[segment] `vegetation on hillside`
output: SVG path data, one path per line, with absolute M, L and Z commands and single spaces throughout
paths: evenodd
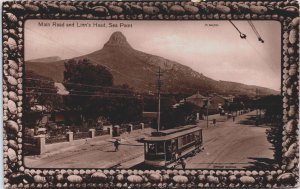
M 25 92 L 25 97 L 23 103 L 24 114 L 23 118 L 23 122 L 26 127 L 33 127 L 39 119 L 41 119 L 43 112 L 49 112 L 53 111 L 62 107 L 63 100 L 62 96 L 56 95 L 57 90 L 54 85 L 54 81 L 50 78 L 40 75 L 32 71 L 26 71 L 26 79 L 24 80 Z
M 142 115 L 142 102 L 139 98 L 128 85 L 116 86 L 118 85 L 113 85 L 113 76 L 106 68 L 100 65 L 93 65 L 88 59 L 76 60 L 72 59 L 65 63 L 64 84 L 71 94 L 64 99 L 67 106 L 81 109 L 82 115 L 86 118 L 96 119 L 100 116 L 105 117 L 113 124 L 118 124 L 126 122 L 135 121 L 141 119 Z

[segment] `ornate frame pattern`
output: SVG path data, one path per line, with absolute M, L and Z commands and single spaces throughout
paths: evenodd
M 155 2 L 141 1 L 135 2 L 127 1 L 57 1 L 20 1 L 4 2 L 2 15 L 3 19 L 3 87 L 4 153 L 4 180 L 5 188 L 52 188 L 56 187 L 71 188 L 167 188 L 234 187 L 258 187 L 262 188 L 279 187 L 296 187 L 299 177 L 298 171 L 299 153 L 298 147 L 299 95 L 299 27 L 300 18 L 298 1 L 293 0 L 275 2 L 265 1 L 225 1 L 209 1 L 196 3 L 190 2 L 163 1 Z M 280 22 L 282 27 L 282 76 L 282 86 L 281 91 L 283 102 L 282 162 L 271 170 L 155 170 L 121 170 L 85 169 L 34 169 L 25 167 L 22 160 L 22 103 L 23 89 L 22 82 L 24 59 L 24 24 L 27 19 L 96 19 L 119 20 L 247 20 L 274 20 Z M 15 70 L 10 72 L 9 68 Z

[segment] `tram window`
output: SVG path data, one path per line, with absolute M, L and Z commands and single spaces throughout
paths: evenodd
M 192 142 L 191 141 L 191 134 L 189 134 L 188 137 L 188 143 Z
M 176 151 L 177 149 L 177 145 L 175 140 L 173 141 L 172 139 L 172 147 L 173 151 Z
M 148 152 L 151 153 L 156 153 L 155 144 L 153 144 L 149 143 L 148 146 Z
M 168 152 L 172 152 L 172 148 L 171 141 L 166 141 L 166 150 L 167 154 Z
M 184 137 L 183 135 L 182 140 L 183 145 L 185 145 L 187 143 L 187 139 L 185 135 Z
M 157 153 L 164 153 L 164 145 L 162 141 L 161 143 L 157 143 Z
M 158 142 L 156 143 L 148 143 L 148 151 L 146 152 L 153 154 L 160 153 L 164 153 L 164 143 L 162 142 Z

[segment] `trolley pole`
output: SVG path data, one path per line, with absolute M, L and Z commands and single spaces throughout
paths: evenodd
M 162 73 L 160 67 L 159 68 L 159 69 L 157 73 L 158 78 L 157 82 L 158 96 L 158 106 L 157 121 L 157 130 L 159 133 L 160 129 L 160 115 L 161 113 L 160 114 L 161 109 L 160 111 L 161 107 L 161 96 L 160 92 L 162 83 L 161 80 Z

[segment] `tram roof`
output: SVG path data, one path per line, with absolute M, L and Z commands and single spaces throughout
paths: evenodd
M 163 130 L 156 132 L 152 132 L 152 136 L 163 136 L 171 134 L 180 132 L 181 131 L 188 130 L 192 128 L 196 128 L 198 126 L 196 125 L 185 125 L 187 126 L 182 126 L 171 129 Z
M 190 129 L 181 130 L 181 131 L 173 133 L 168 135 L 162 136 L 154 136 L 148 137 L 143 140 L 145 142 L 155 142 L 169 140 L 176 138 L 183 135 L 191 133 L 197 131 L 201 130 L 201 128 L 200 128 L 196 126 L 197 127 L 189 127 Z

